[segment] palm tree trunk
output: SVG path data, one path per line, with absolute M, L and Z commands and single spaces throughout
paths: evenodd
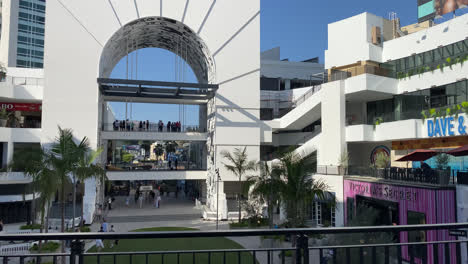
M 81 219 L 80 228 L 82 228 L 84 223 L 83 219 L 84 215 L 84 188 L 82 188 L 81 195 Z M 90 222 L 89 224 L 91 224 Z M 92 220 L 91 221 L 92 223 Z
M 41 222 L 40 233 L 43 233 L 44 231 L 44 226 L 45 210 L 45 205 L 44 203 L 41 207 Z M 41 251 L 42 245 L 42 240 L 39 240 L 39 251 Z
M 62 175 L 61 192 L 60 197 L 61 195 L 60 201 L 61 199 L 61 232 L 64 233 L 65 229 L 65 200 L 64 191 L 65 179 L 66 175 Z M 62 240 L 61 251 L 63 253 L 65 253 L 65 242 L 66 241 Z M 62 257 L 62 264 L 65 264 L 65 258 Z
M 46 232 L 44 233 L 48 233 L 49 227 L 49 221 L 50 209 L 51 203 L 48 199 L 47 201 L 47 209 L 46 220 L 45 224 Z
M 31 204 L 32 210 L 31 208 L 32 214 L 32 225 L 36 224 L 35 223 L 36 213 L 35 198 L 35 188 L 33 188 L 33 198 Z
M 73 215 L 72 222 L 72 230 L 74 230 L 75 226 L 75 219 L 76 203 L 76 178 L 74 174 L 73 179 L 73 210 L 72 217 Z
M 239 176 L 239 183 L 240 191 L 238 195 L 238 222 L 241 223 L 241 195 L 243 190 L 242 189 L 241 176 Z

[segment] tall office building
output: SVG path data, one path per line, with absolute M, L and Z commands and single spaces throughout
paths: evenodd
M 0 43 L 3 48 L 0 54 L 0 60 L 4 63 L 6 67 L 35 68 L 43 68 L 44 48 L 45 16 L 46 3 L 45 0 L 1 0 L 1 38 Z

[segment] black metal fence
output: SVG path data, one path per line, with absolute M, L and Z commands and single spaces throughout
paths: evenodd
M 462 263 L 462 249 L 466 254 L 468 241 L 466 237 L 446 236 L 436 241 L 425 241 L 422 237 L 416 242 L 403 241 L 407 234 L 413 232 L 420 232 L 424 233 L 434 230 L 443 231 L 453 235 L 466 235 L 463 230 L 468 228 L 468 223 L 451 224 L 357 227 L 321 228 L 280 229 L 258 230 L 216 231 L 147 232 L 129 233 L 66 233 L 44 234 L 18 234 L 0 235 L 0 241 L 34 241 L 45 240 L 66 241 L 70 246 L 69 253 L 31 254 L 0 254 L 3 264 L 12 263 L 59 263 L 61 258 L 65 258 L 67 263 L 73 264 L 92 263 L 193 263 L 207 264 L 216 263 L 294 263 L 298 264 L 321 263 L 442 263 Z M 231 248 L 211 250 L 151 251 L 139 252 L 84 252 L 84 241 L 99 239 L 106 240 L 172 238 L 183 238 L 248 237 L 255 236 L 272 237 L 285 236 L 291 238 L 292 247 L 236 249 Z M 361 240 L 349 245 L 318 245 L 310 242 L 315 238 L 330 235 L 348 236 L 356 233 L 361 234 L 369 234 L 382 233 L 393 234 L 396 240 L 385 243 L 366 243 Z M 274 251 L 278 256 L 274 261 L 269 257 Z M 263 253 L 267 258 L 259 258 Z

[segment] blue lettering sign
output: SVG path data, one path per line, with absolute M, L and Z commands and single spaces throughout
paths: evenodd
M 453 117 L 449 117 L 448 120 L 448 132 L 449 136 L 453 136 L 456 134 L 453 131 L 454 125 L 452 124 L 454 120 L 454 118 Z
M 440 125 L 442 133 L 440 133 L 444 136 L 446 136 L 447 126 L 447 118 L 442 118 L 444 119 L 440 119 Z
M 459 124 L 458 129 L 460 135 L 462 135 L 466 134 L 466 126 L 464 126 L 464 117 L 462 116 L 461 115 L 458 119 Z
M 436 119 L 435 121 L 434 136 L 442 136 L 440 126 L 439 119 Z
M 428 132 L 428 137 L 433 137 L 434 135 L 434 124 L 433 120 L 427 120 Z

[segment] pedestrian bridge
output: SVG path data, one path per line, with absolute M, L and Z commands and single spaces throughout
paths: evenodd
M 151 180 L 205 180 L 207 177 L 207 170 L 191 170 L 187 171 L 175 170 L 155 170 L 153 171 L 107 171 L 107 178 L 111 181 L 128 181 Z

